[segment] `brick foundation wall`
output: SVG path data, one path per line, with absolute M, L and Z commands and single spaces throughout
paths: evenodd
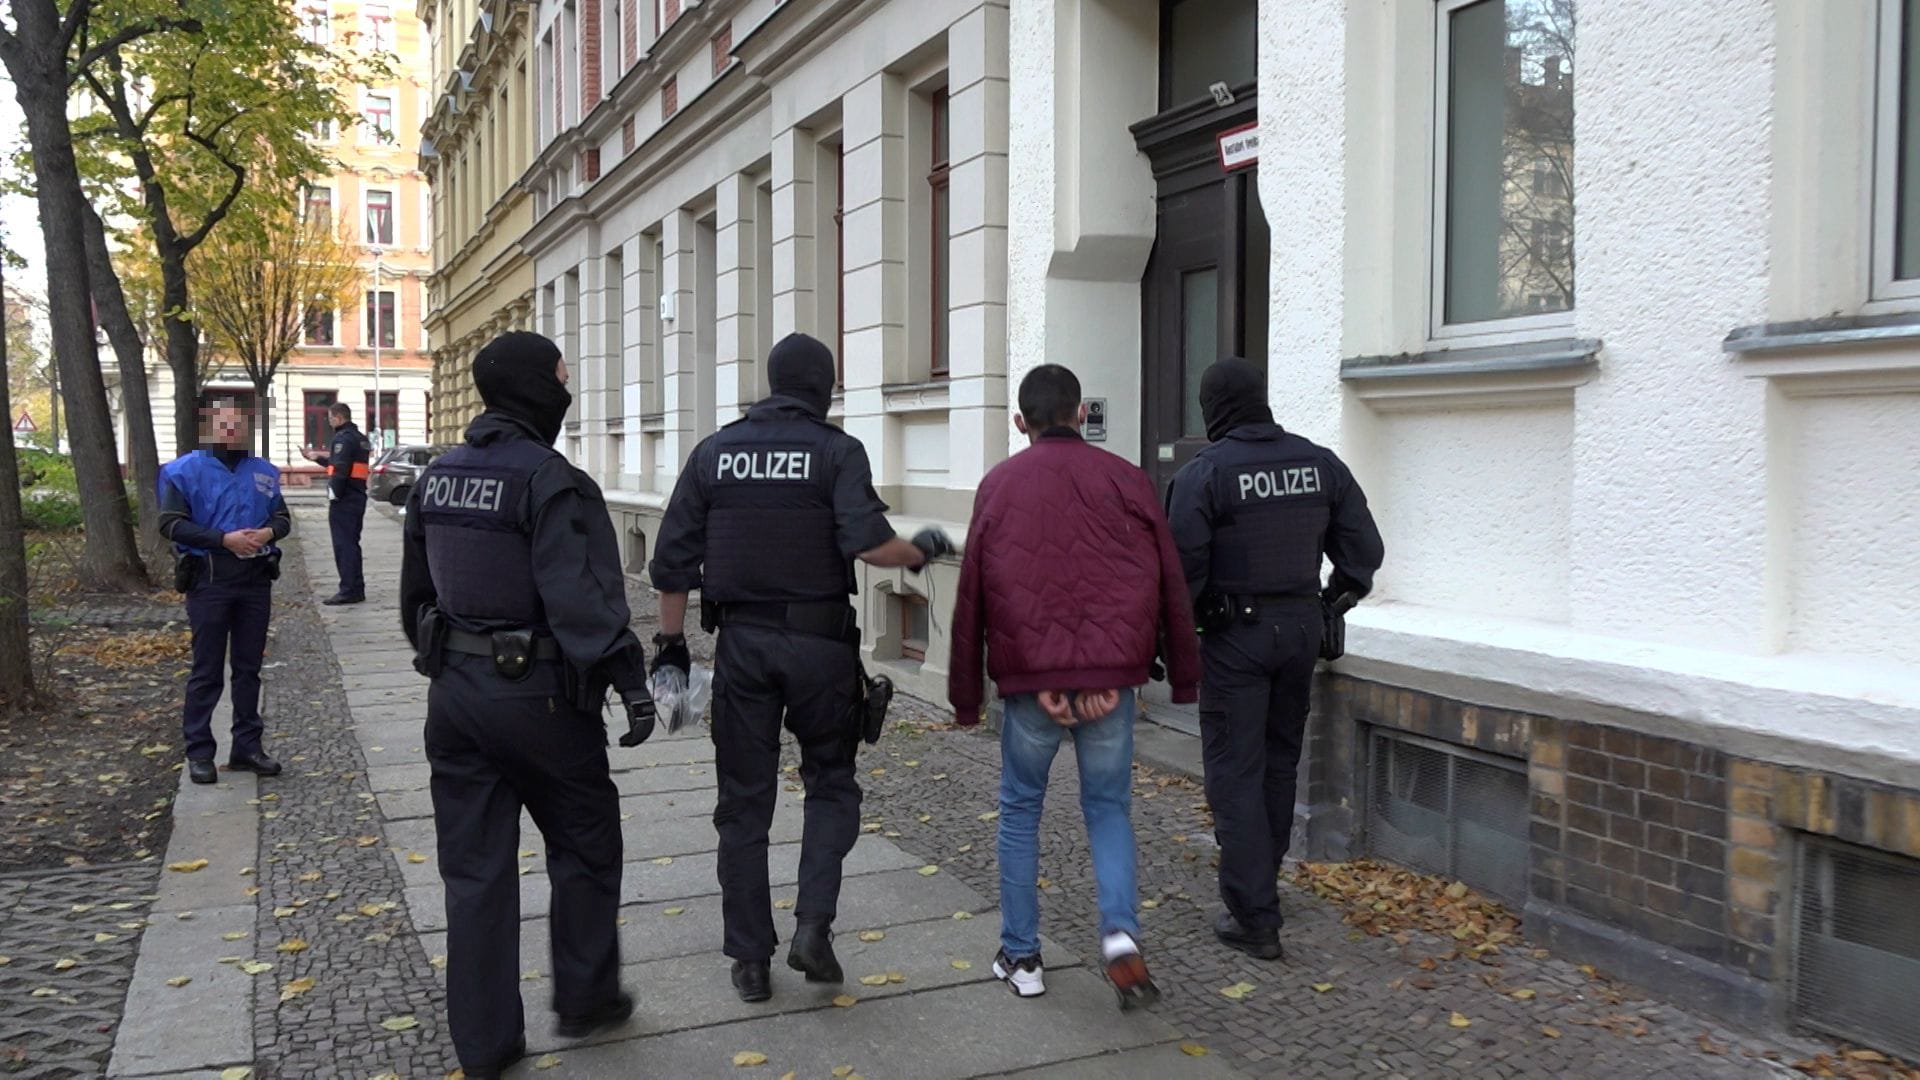
M 1823 772 L 1739 757 L 1713 747 L 1611 727 L 1477 705 L 1400 687 L 1325 672 L 1318 681 L 1303 770 L 1303 795 L 1308 811 L 1297 825 L 1296 850 L 1307 857 L 1341 859 L 1365 854 L 1366 732 L 1371 727 L 1405 732 L 1527 763 L 1529 797 L 1528 923 L 1563 921 L 1583 928 L 1567 940 L 1606 945 L 1589 959 L 1617 970 L 1634 966 L 1621 949 L 1644 951 L 1643 978 L 1652 979 L 1661 966 L 1689 971 L 1731 995 L 1729 1011 L 1781 1020 L 1791 961 L 1786 920 L 1792 904 L 1796 833 L 1813 834 L 1920 859 L 1920 793 Z M 1551 938 L 1549 927 L 1529 925 L 1531 935 Z

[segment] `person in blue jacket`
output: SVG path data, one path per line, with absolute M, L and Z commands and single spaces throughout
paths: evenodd
M 175 586 L 184 593 L 192 637 L 192 665 L 183 704 L 183 728 L 189 777 L 198 784 L 217 783 L 212 713 L 222 694 L 225 669 L 230 656 L 232 671 L 232 726 L 227 768 L 275 777 L 283 767 L 266 754 L 262 740 L 264 725 L 259 709 L 261 670 L 271 612 L 271 584 L 278 576 L 278 542 L 291 532 L 291 518 L 281 493 L 279 469 L 248 451 L 251 432 L 246 414 L 232 399 L 219 399 L 202 408 L 201 447 L 163 466 L 159 474 L 159 531 L 176 550 Z

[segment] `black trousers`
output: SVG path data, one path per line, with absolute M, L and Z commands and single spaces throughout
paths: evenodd
M 1219 886 L 1223 903 L 1243 925 L 1256 930 L 1281 926 L 1276 887 L 1277 873 L 1290 844 L 1296 794 L 1298 765 L 1310 706 L 1311 683 L 1323 628 L 1317 601 L 1264 604 L 1255 623 L 1238 622 L 1202 637 L 1203 673 L 1200 707 L 1205 790 L 1215 818 L 1215 835 L 1220 847 Z
M 858 647 L 821 637 L 737 624 L 722 628 L 717 646 L 712 719 L 719 790 L 714 819 L 719 841 L 718 876 L 723 898 L 724 954 L 734 959 L 767 960 L 779 942 L 773 924 L 767 862 L 768 840 L 779 784 L 779 738 L 783 723 L 799 743 L 805 798 L 796 921 L 830 921 L 836 916 L 843 861 L 857 839 L 862 793 L 854 774 L 858 734 L 853 717 Z
M 192 666 L 184 694 L 183 733 L 188 760 L 213 760 L 217 747 L 210 720 L 224 689 L 226 667 L 230 658 L 232 673 L 232 724 L 229 756 L 261 752 L 263 724 L 259 708 L 262 666 L 271 613 L 271 581 L 257 572 L 235 582 L 204 582 L 191 588 L 185 600 L 192 641 Z
M 329 502 L 329 526 L 334 557 L 339 580 L 338 593 L 344 596 L 364 596 L 365 590 L 361 544 L 361 537 L 368 499 L 363 488 Z
M 566 698 L 558 662 L 540 661 L 524 681 L 510 682 L 498 676 L 488 658 L 449 653 L 430 690 L 425 738 L 448 923 L 447 972 L 449 1027 L 458 1057 L 466 1068 L 497 1062 L 524 1033 L 519 962 L 519 820 L 524 805 L 544 838 L 552 895 L 549 918 L 555 1011 L 564 1016 L 589 1013 L 618 994 L 619 954 L 616 923 L 623 867 L 618 795 L 609 773 L 604 719 L 574 708 Z

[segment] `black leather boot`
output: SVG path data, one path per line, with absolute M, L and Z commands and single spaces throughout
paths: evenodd
M 791 942 L 787 963 L 790 968 L 803 972 L 808 982 L 839 983 L 844 981 L 844 975 L 831 944 L 832 934 L 829 924 L 819 921 L 798 922 Z
M 742 1001 L 753 1003 L 768 1001 L 772 995 L 770 980 L 770 965 L 768 961 L 756 961 L 736 960 L 732 969 L 732 981 Z

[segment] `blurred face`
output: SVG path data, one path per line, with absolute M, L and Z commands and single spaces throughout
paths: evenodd
M 249 443 L 250 425 L 245 412 L 230 403 L 221 403 L 200 408 L 200 436 L 203 443 L 216 446 L 235 448 L 245 448 Z
M 563 357 L 556 362 L 556 377 L 560 384 L 564 387 L 568 385 L 569 377 L 568 367 Z

